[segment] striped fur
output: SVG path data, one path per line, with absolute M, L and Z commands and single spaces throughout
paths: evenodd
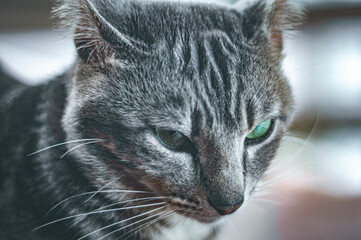
M 2 118 L 0 135 L 1 153 L 1 191 L 6 197 L 0 201 L 0 213 L 9 215 L 9 219 L 0 224 L 0 235 L 12 239 L 92 239 L 168 239 L 210 239 L 216 236 L 222 217 L 214 205 L 234 206 L 249 200 L 256 185 L 274 157 L 281 139 L 292 118 L 292 100 L 289 86 L 281 71 L 283 29 L 289 28 L 291 15 L 295 16 L 287 0 L 259 1 L 235 6 L 205 3 L 169 1 L 63 0 L 55 12 L 72 35 L 80 57 L 67 74 L 44 85 L 33 87 L 11 85 L 2 97 L 19 88 L 11 103 L 0 110 Z M 190 140 L 181 151 L 169 150 L 158 141 L 154 131 L 157 127 L 180 131 Z M 272 118 L 272 131 L 264 141 L 250 144 L 244 139 L 259 123 Z M 185 230 L 191 227 L 198 230 L 189 235 Z M 46 224 L 31 233 L 30 229 Z M 0 106 L 4 106 L 5 100 L 1 99 Z M 55 205 L 55 209 L 45 215 Z

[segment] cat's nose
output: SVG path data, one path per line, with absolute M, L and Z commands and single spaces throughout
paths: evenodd
M 221 199 L 213 199 L 213 202 L 210 198 L 209 201 L 213 208 L 217 210 L 217 212 L 221 215 L 228 215 L 233 213 L 239 209 L 243 204 L 244 200 L 242 196 L 237 202 L 236 204 L 232 204 L 222 201 L 218 201 Z
M 242 205 L 244 203 L 241 203 L 235 206 L 218 207 L 213 206 L 217 211 L 220 215 L 228 215 L 233 213 L 239 209 Z

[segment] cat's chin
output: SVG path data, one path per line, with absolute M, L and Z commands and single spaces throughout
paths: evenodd
M 181 240 L 185 239 L 190 240 L 209 239 L 210 236 L 214 236 L 218 228 L 223 223 L 222 219 L 225 219 L 222 217 L 216 218 L 217 220 L 210 222 L 203 222 L 195 219 L 194 217 L 186 216 L 182 214 L 175 213 L 168 218 L 168 227 L 163 228 L 161 231 L 156 234 L 154 239 L 161 240 L 170 240 L 168 239 L 177 240 Z M 194 215 L 200 215 L 203 213 L 196 213 L 195 211 Z
M 196 212 L 191 212 L 177 211 L 179 214 L 187 218 L 189 218 L 197 221 L 198 222 L 207 224 L 211 224 L 219 222 L 223 217 L 220 215 L 207 212 L 200 212 L 194 211 Z
M 220 216 L 216 217 L 211 217 L 195 215 L 193 216 L 188 216 L 195 220 L 201 223 L 207 224 L 211 224 L 220 222 L 221 219 L 225 217 Z

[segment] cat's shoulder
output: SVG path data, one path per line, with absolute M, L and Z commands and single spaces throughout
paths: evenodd
M 24 85 L 18 81 L 15 77 L 8 73 L 8 72 L 2 63 L 0 61 L 0 100 L 2 95 L 3 96 L 9 89 L 16 87 L 17 87 Z

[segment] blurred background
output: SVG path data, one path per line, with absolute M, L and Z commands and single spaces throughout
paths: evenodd
M 285 53 L 284 70 L 293 87 L 297 107 L 294 124 L 284 140 L 276 160 L 264 180 L 262 186 L 256 196 L 248 206 L 230 217 L 222 233 L 222 239 L 263 240 L 324 240 L 361 240 L 361 0 L 301 0 L 307 10 L 307 20 L 297 33 L 287 35 Z M 29 84 L 38 84 L 63 71 L 73 62 L 75 56 L 73 43 L 59 32 L 51 30 L 53 23 L 49 20 L 52 4 L 51 0 L 0 0 L 0 60 L 8 71 Z

